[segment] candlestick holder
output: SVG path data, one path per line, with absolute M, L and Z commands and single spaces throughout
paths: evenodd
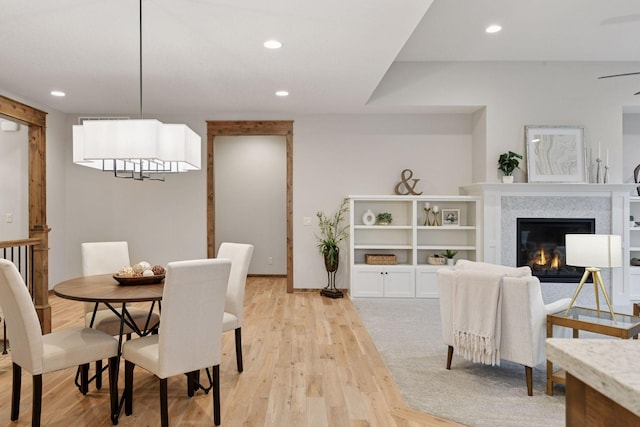
M 601 183 L 601 165 L 602 159 L 598 158 L 596 158 L 597 165 L 596 174 L 596 183 Z
M 425 220 L 424 225 L 427 226 L 440 226 L 440 225 L 438 221 L 438 216 L 439 210 L 435 206 L 432 210 L 432 208 L 424 208 L 425 214 Z
M 603 183 L 606 184 L 608 183 L 608 170 L 609 168 L 606 164 L 604 167 L 604 174 Z
M 441 210 L 437 207 L 439 206 L 435 206 L 433 210 L 432 209 L 433 215 L 433 222 L 431 225 L 435 226 L 439 226 L 441 225 L 438 221 L 438 215 L 440 211 Z

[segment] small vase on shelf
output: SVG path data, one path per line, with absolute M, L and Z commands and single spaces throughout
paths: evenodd
M 362 220 L 363 224 L 366 225 L 371 226 L 369 225 L 374 225 L 376 221 L 376 215 L 370 210 L 372 209 L 367 209 L 363 215 Z

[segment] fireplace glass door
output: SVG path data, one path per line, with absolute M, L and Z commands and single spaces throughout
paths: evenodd
M 517 218 L 517 234 L 518 266 L 529 266 L 533 274 L 539 278 L 541 282 L 558 282 L 579 283 L 585 268 L 566 265 L 565 234 L 593 234 L 595 230 L 595 219 L 591 218 L 580 219 L 570 218 Z

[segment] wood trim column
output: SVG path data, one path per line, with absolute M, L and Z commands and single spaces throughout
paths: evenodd
M 46 223 L 46 132 L 44 127 L 29 126 L 29 238 L 40 238 L 40 244 L 34 247 L 33 254 L 33 295 L 35 307 L 44 333 L 51 333 L 51 308 L 48 302 L 48 236 L 50 229 Z
M 33 290 L 34 302 L 43 333 L 51 333 L 51 308 L 48 302 L 48 234 L 50 230 L 46 222 L 46 113 L 19 102 L 0 95 L 0 114 L 29 126 L 28 138 L 29 156 L 29 237 L 40 239 L 40 244 L 34 247 L 32 268 Z
M 207 253 L 209 258 L 215 257 L 215 186 L 214 161 L 214 145 L 215 135 L 208 132 L 207 139 Z
M 293 204 L 293 134 L 292 126 L 286 135 L 286 208 L 287 222 L 286 226 L 287 232 L 286 240 L 287 244 L 287 292 L 292 293 L 294 288 L 293 285 Z

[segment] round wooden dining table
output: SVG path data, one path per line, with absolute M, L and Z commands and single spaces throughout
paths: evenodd
M 54 286 L 53 291 L 56 296 L 67 299 L 77 301 L 95 303 L 94 316 L 99 302 L 105 304 L 113 313 L 119 316 L 121 321 L 118 350 L 118 363 L 115 369 L 115 375 L 117 379 L 123 339 L 123 328 L 126 323 L 139 335 L 145 335 L 156 329 L 159 325 L 145 325 L 144 330 L 140 331 L 127 311 L 127 303 L 146 302 L 152 302 L 151 311 L 156 302 L 161 303 L 165 283 L 122 285 L 115 280 L 112 274 L 99 275 L 78 277 L 61 282 Z M 123 395 L 115 412 L 111 414 L 113 425 L 117 424 L 124 398 Z M 122 304 L 119 310 L 111 305 L 116 304 Z
M 161 301 L 164 286 L 163 282 L 153 284 L 133 285 L 121 285 L 114 279 L 112 274 L 104 274 L 100 275 L 87 276 L 70 279 L 59 283 L 53 287 L 54 294 L 62 298 L 79 301 L 88 302 L 113 303 L 124 303 L 157 301 Z

